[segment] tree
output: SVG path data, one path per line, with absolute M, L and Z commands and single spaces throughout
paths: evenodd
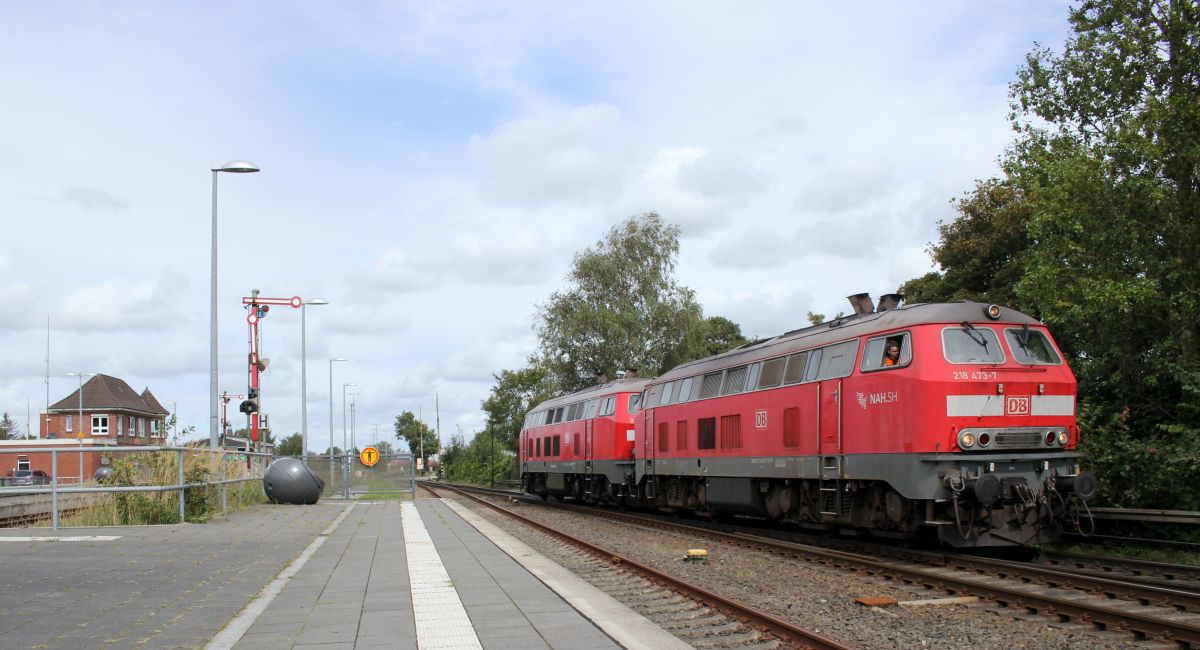
M 415 455 L 428 457 L 438 452 L 438 441 L 435 432 L 426 424 L 418 420 L 411 411 L 405 411 L 395 417 L 394 428 L 396 439 L 407 442 L 409 451 Z M 424 448 L 424 454 L 419 450 L 423 442 Z
M 1200 475 L 1200 342 L 1200 164 L 1200 4 L 1194 0 L 1086 0 L 1069 14 L 1073 32 L 1060 55 L 1040 46 L 1029 54 L 1010 90 L 1017 139 L 1002 158 L 1004 177 L 982 182 L 957 205 L 958 219 L 940 226 L 940 242 L 930 249 L 944 271 L 912 280 L 902 288 L 909 300 L 969 298 L 1010 304 L 1043 319 L 1055 333 L 1080 381 L 1079 419 L 1088 460 L 1101 477 L 1102 500 L 1113 505 L 1191 509 L 1200 506 L 1200 496 L 1177 487 Z
M 298 457 L 304 454 L 302 437 L 301 433 L 297 432 L 283 439 L 277 446 L 275 452 L 276 456 L 289 456 Z
M 1027 232 L 1031 213 L 1031 206 L 1015 183 L 1006 179 L 994 178 L 976 182 L 975 189 L 953 202 L 958 217 L 949 223 L 938 222 L 939 244 L 930 246 L 929 251 L 934 260 L 944 271 L 931 273 L 904 283 L 899 290 L 908 303 L 959 301 L 966 299 L 999 304 L 1019 309 L 1025 307 L 1014 289 L 1025 274 L 1031 241 Z
M 387 440 L 381 440 L 373 443 L 373 445 L 381 455 L 386 455 L 395 453 L 395 450 L 392 444 Z
M 19 424 L 5 411 L 0 419 L 0 439 L 11 439 L 13 440 L 21 438 Z
M 526 367 L 517 371 L 503 370 L 497 375 L 493 375 L 495 383 L 486 399 L 481 403 L 490 426 L 494 428 L 498 448 L 516 451 L 525 416 L 536 405 L 558 394 L 558 387 L 547 365 L 535 357 L 530 357 Z
M 651 376 L 671 367 L 673 359 L 681 356 L 679 349 L 689 350 L 702 344 L 703 316 L 691 290 L 678 284 L 673 275 L 679 247 L 677 226 L 666 224 L 658 214 L 648 213 L 614 226 L 596 246 L 577 253 L 568 276 L 569 289 L 552 293 L 535 326 L 542 358 L 558 385 L 567 392 L 590 385 L 597 370 L 613 371 L 623 366 L 636 368 Z

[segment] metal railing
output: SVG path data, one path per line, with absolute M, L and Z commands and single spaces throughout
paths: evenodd
M 52 529 L 59 529 L 60 495 L 150 492 L 178 492 L 180 522 L 186 519 L 186 490 L 220 485 L 222 490 L 222 512 L 228 512 L 228 485 L 262 480 L 266 468 L 273 456 L 262 453 L 193 447 L 121 446 L 111 447 L 50 448 L 40 447 L 0 449 L 0 459 L 15 454 L 50 456 L 51 468 L 48 485 L 8 486 L 0 487 L 0 497 L 27 494 L 50 494 Z M 167 485 L 149 484 L 112 486 L 97 483 L 84 485 L 84 476 L 59 476 L 59 457 L 65 455 L 75 456 L 86 453 L 124 454 L 143 453 L 176 453 L 177 481 Z M 189 483 L 185 481 L 185 462 L 188 454 L 220 455 L 221 479 Z M 246 475 L 229 478 L 230 459 L 246 460 L 247 470 Z M 64 482 L 64 478 L 72 479 L 70 483 Z

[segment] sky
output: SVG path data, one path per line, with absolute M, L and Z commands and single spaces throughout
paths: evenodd
M 845 296 L 866 291 L 876 296 L 934 268 L 927 251 L 938 223 L 955 217 L 950 201 L 997 172 L 997 159 L 1011 139 L 1007 86 L 1036 42 L 1058 51 L 1067 34 L 1067 3 L 1036 0 L 965 2 L 518 2 L 260 2 L 246 3 L 76 2 L 0 3 L 0 219 L 0 407 L 24 428 L 50 403 L 71 395 L 80 381 L 66 372 L 105 373 L 150 390 L 202 438 L 208 434 L 212 184 L 214 167 L 243 158 L 262 172 L 218 175 L 219 387 L 231 393 L 245 393 L 248 328 L 240 299 L 257 289 L 266 297 L 329 301 L 304 310 L 307 380 L 303 383 L 301 310 L 276 306 L 262 323 L 262 355 L 272 361 L 262 380 L 262 405 L 277 436 L 299 431 L 306 384 L 310 451 L 342 440 L 343 396 L 354 403 L 357 446 L 390 436 L 393 418 L 408 409 L 439 430 L 444 443 L 461 431 L 467 440 L 486 423 L 480 404 L 500 370 L 521 368 L 537 345 L 532 327 L 540 304 L 564 284 L 573 257 L 627 218 L 654 210 L 681 229 L 677 281 L 694 290 L 707 315 L 730 317 L 749 336 L 771 336 L 806 324 L 805 314 L 849 311 Z M 230 404 L 235 429 L 245 423 Z

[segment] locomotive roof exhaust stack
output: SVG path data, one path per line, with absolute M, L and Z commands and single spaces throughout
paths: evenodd
M 625 371 L 624 378 L 628 379 L 637 378 L 637 369 L 633 367 L 628 367 Z
M 891 293 L 880 296 L 880 302 L 875 312 L 883 312 L 892 310 L 898 307 L 903 298 L 902 294 Z
M 600 385 L 608 382 L 608 378 L 606 372 L 603 370 L 598 370 L 595 374 L 596 384 Z
M 851 304 L 856 315 L 871 314 L 874 310 L 874 304 L 869 293 L 859 293 L 847 297 Z

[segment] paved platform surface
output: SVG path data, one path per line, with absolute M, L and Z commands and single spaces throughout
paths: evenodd
M 681 643 L 462 508 L 435 498 L 410 502 L 328 501 L 308 507 L 258 506 L 205 525 L 48 530 L 0 530 L 0 646 L 40 648 L 325 648 L 552 648 L 681 647 Z M 467 624 L 453 624 L 451 597 L 470 620 Z M 57 541 L 10 541 L 30 536 L 48 536 Z M 439 579 L 429 560 L 430 554 L 445 573 Z

